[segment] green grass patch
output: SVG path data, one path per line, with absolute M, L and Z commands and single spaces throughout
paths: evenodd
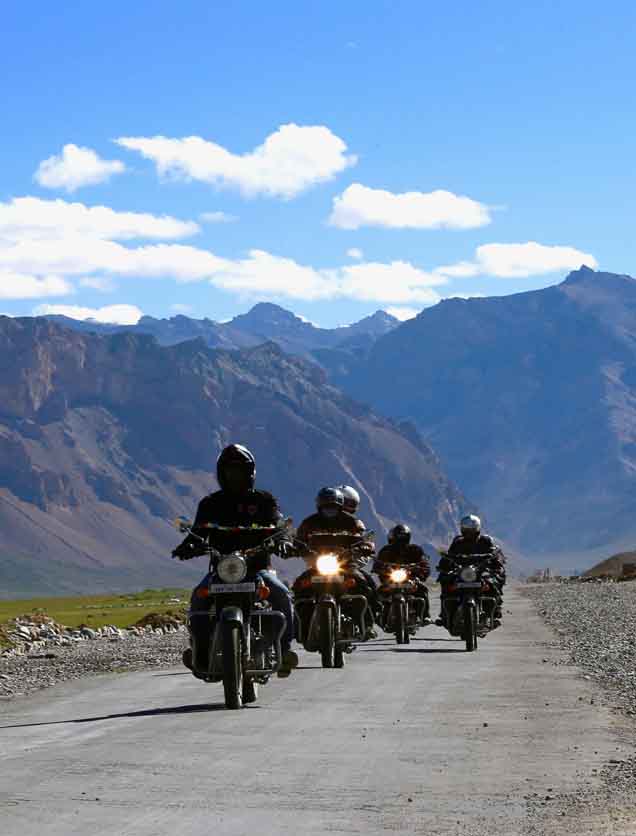
M 29 599 L 0 601 L 0 627 L 13 618 L 21 616 L 45 615 L 66 626 L 73 627 L 84 625 L 96 628 L 109 624 L 122 628 L 129 627 L 150 613 L 183 613 L 187 608 L 190 595 L 190 590 L 167 588 L 127 594 L 67 597 L 42 597 Z M 0 644 L 3 638 L 3 632 L 0 628 Z

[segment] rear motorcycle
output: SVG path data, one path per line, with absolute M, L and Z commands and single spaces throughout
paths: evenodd
M 415 634 L 425 623 L 427 607 L 426 601 L 421 595 L 421 588 L 412 570 L 408 566 L 400 565 L 387 565 L 381 576 L 381 583 L 379 594 L 383 615 L 383 631 L 395 635 L 397 644 L 409 644 L 411 636 Z
M 295 606 L 298 614 L 297 638 L 308 652 L 320 652 L 323 668 L 343 668 L 345 663 L 345 654 L 352 652 L 355 642 L 363 641 L 366 634 L 366 616 L 369 608 L 366 596 L 356 591 L 361 579 L 355 575 L 356 564 L 359 560 L 357 550 L 373 539 L 374 532 L 369 531 L 345 548 L 336 546 L 315 552 L 311 574 L 302 580 L 300 588 L 294 587 Z M 333 535 L 335 539 L 343 537 L 341 533 Z
M 264 534 L 269 535 L 258 547 L 223 555 L 209 545 L 208 540 L 194 532 L 191 523 L 180 517 L 174 524 L 182 534 L 188 534 L 200 543 L 200 554 L 209 556 L 209 581 L 207 586 L 197 587 L 195 595 L 210 601 L 210 607 L 202 611 L 190 610 L 188 614 L 188 625 L 193 672 L 199 679 L 212 683 L 223 682 L 226 709 L 237 709 L 258 699 L 258 685 L 267 683 L 269 679 L 281 667 L 282 655 L 281 640 L 286 628 L 285 616 L 280 612 L 273 610 L 268 600 L 270 592 L 268 586 L 251 569 L 252 559 L 266 552 L 272 553 L 291 526 L 290 520 L 285 527 L 275 526 L 242 528 L 238 527 L 227 528 L 209 525 L 204 527 L 237 533 Z
M 478 637 L 483 637 L 494 628 L 494 615 L 498 600 L 497 590 L 489 568 L 493 554 L 474 554 L 472 555 L 446 555 L 452 564 L 447 572 L 448 580 L 445 592 L 442 618 L 445 626 L 451 635 L 461 637 L 465 642 L 466 650 L 470 652 L 477 650 Z

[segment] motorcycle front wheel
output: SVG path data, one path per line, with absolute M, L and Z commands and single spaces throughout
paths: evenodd
M 472 652 L 477 650 L 477 631 L 478 627 L 477 608 L 473 601 L 465 606 L 464 611 L 464 635 L 466 647 L 466 651 Z
M 226 708 L 231 709 L 240 709 L 243 705 L 243 684 L 244 680 L 242 668 L 242 627 L 238 624 L 229 622 L 223 625 L 222 642 L 223 678 L 224 695 Z
M 323 668 L 330 668 L 334 667 L 335 658 L 335 621 L 333 609 L 329 606 L 323 606 L 320 612 L 320 648 L 322 664 Z

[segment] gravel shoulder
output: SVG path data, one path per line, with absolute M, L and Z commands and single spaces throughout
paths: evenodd
M 0 699 L 5 701 L 35 693 L 43 688 L 97 674 L 126 672 L 168 667 L 180 664 L 182 651 L 187 645 L 187 632 L 183 629 L 168 633 L 154 632 L 138 635 L 122 635 L 78 641 L 64 647 L 46 643 L 26 654 L 5 656 L 0 657 Z
M 553 640 L 546 643 L 546 663 L 559 667 L 577 667 L 579 677 L 592 687 L 589 703 L 598 705 L 600 710 L 609 710 L 614 717 L 614 737 L 632 748 L 636 743 L 636 595 L 636 583 L 595 582 L 591 583 L 550 583 L 524 587 L 523 592 L 553 632 Z M 568 821 L 580 820 L 594 823 L 594 833 L 600 836 L 633 836 L 636 832 L 636 808 L 634 788 L 636 784 L 636 757 L 618 757 L 610 759 L 594 771 L 600 780 L 593 783 L 584 782 L 576 792 L 555 795 L 548 820 L 541 809 L 535 808 L 533 818 L 536 829 L 528 832 L 549 836 L 571 831 L 559 828 L 559 816 Z

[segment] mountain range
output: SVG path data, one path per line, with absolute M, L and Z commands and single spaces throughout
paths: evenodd
M 583 568 L 598 557 L 635 545 L 636 517 L 633 512 L 636 496 L 636 281 L 629 276 L 598 272 L 582 267 L 557 286 L 503 297 L 445 300 L 378 339 L 363 358 L 344 361 L 340 354 L 330 366 L 331 380 L 350 394 L 371 404 L 383 414 L 413 422 L 436 451 L 449 474 L 482 509 L 495 533 L 514 549 L 542 563 Z
M 381 310 L 353 324 L 330 329 L 318 327 L 282 307 L 269 303 L 258 303 L 249 312 L 237 316 L 228 322 L 219 322 L 209 319 L 196 319 L 181 314 L 164 320 L 143 315 L 137 324 L 128 326 L 98 323 L 92 320 L 82 321 L 59 315 L 47 315 L 47 319 L 75 330 L 101 334 L 124 333 L 148 334 L 155 337 L 160 345 L 171 345 L 200 337 L 211 348 L 240 349 L 256 346 L 271 340 L 287 352 L 317 361 L 316 351 L 338 349 L 348 354 L 369 348 L 375 340 L 398 326 L 399 322 L 395 317 Z
M 335 389 L 319 366 L 288 354 L 272 341 L 239 350 L 211 349 L 202 338 L 161 347 L 154 336 L 128 331 L 112 334 L 73 330 L 44 318 L 0 318 L 0 595 L 112 590 L 190 582 L 206 568 L 170 562 L 168 554 L 179 538 L 168 521 L 178 514 L 193 515 L 199 498 L 215 488 L 215 459 L 223 445 L 236 441 L 249 445 L 257 457 L 259 485 L 274 492 L 297 522 L 311 511 L 318 487 L 346 482 L 355 485 L 363 496 L 362 517 L 383 536 L 387 527 L 400 519 L 412 525 L 418 538 L 444 542 L 451 536 L 458 515 L 471 506 L 441 469 L 438 459 L 413 425 L 384 418 Z M 293 567 L 283 563 L 278 569 L 293 574 Z

